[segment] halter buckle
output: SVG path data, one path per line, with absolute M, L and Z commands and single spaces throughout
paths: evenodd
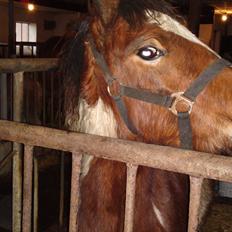
M 117 99 L 121 98 L 122 94 L 121 87 L 120 83 L 118 82 L 116 78 L 111 79 L 108 83 L 107 90 L 108 93 L 112 98 Z
M 194 102 L 184 96 L 183 97 L 184 92 L 178 92 L 171 94 L 171 96 L 174 99 L 169 109 L 173 114 L 177 116 L 178 114 L 178 112 L 188 112 L 186 113 L 191 114 Z

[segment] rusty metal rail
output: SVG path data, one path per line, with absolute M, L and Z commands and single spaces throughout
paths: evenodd
M 212 154 L 180 149 L 165 146 L 161 146 L 117 139 L 92 135 L 83 134 L 54 129 L 37 126 L 31 126 L 26 124 L 1 120 L 0 121 L 0 139 L 14 141 L 33 146 L 47 147 L 48 148 L 74 152 L 80 152 L 84 151 L 100 158 L 104 158 L 121 162 L 161 169 L 186 174 L 191 176 L 200 177 L 225 181 L 232 182 L 232 158 L 224 156 L 220 156 Z
M 26 145 L 26 155 L 24 160 L 26 169 L 24 178 L 27 177 L 24 182 L 24 193 L 23 200 L 26 204 L 23 209 L 23 232 L 30 232 L 31 226 L 27 225 L 31 220 L 31 209 L 25 206 L 31 205 L 32 187 L 32 163 L 28 156 L 32 156 L 31 150 L 33 146 L 38 146 L 72 152 L 73 161 L 72 172 L 71 200 L 69 232 L 76 232 L 78 228 L 78 221 L 77 214 L 79 206 L 79 199 L 74 197 L 79 195 L 79 181 L 81 158 L 82 152 L 86 152 L 97 157 L 126 163 L 128 167 L 127 180 L 127 184 L 125 222 L 124 232 L 133 232 L 133 213 L 135 194 L 135 183 L 137 170 L 137 166 L 139 165 L 187 174 L 191 176 L 191 191 L 190 210 L 189 208 L 190 215 L 188 232 L 193 232 L 197 231 L 198 221 L 198 210 L 200 203 L 200 195 L 203 178 L 215 179 L 218 180 L 232 182 L 232 158 L 205 153 L 141 143 L 110 138 L 65 131 L 30 125 L 2 120 L 0 123 L 0 139 L 18 142 Z

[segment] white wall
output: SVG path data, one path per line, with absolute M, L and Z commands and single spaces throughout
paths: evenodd
M 40 7 L 37 6 L 35 12 L 29 12 L 23 4 L 15 3 L 15 21 L 29 22 L 37 24 L 37 41 L 42 42 L 53 36 L 63 35 L 67 23 L 74 20 L 78 20 L 80 16 L 80 13 L 75 12 L 56 10 L 50 8 Z M 7 4 L 0 1 L 0 43 L 7 43 L 8 39 L 8 8 Z M 56 21 L 56 28 L 53 30 L 44 30 L 44 20 L 51 20 Z

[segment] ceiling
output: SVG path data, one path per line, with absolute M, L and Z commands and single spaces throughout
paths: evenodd
M 222 1 L 224 0 L 208 0 L 210 1 L 206 1 L 213 6 L 217 7 L 218 8 L 226 8 L 224 7 L 232 8 L 232 0 Z
M 87 0 L 17 0 L 15 1 L 22 2 L 27 2 L 29 1 L 39 5 L 56 8 L 61 9 L 76 11 L 81 12 L 87 12 Z M 232 0 L 203 0 L 201 1 L 205 4 L 204 5 L 213 7 L 217 9 L 222 10 L 228 9 L 232 10 Z M 172 0 L 175 4 L 177 6 L 186 11 L 189 5 L 189 0 Z
M 23 3 L 28 2 L 33 3 L 37 5 L 54 8 L 58 9 L 62 9 L 67 10 L 81 12 L 87 12 L 87 0 L 13 0 L 16 2 L 21 2 Z

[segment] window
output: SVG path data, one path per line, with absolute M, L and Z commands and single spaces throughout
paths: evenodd
M 16 22 L 16 42 L 22 42 L 21 45 L 17 45 L 16 48 L 16 54 L 19 55 L 35 55 L 36 53 L 36 47 L 35 45 L 25 44 L 27 42 L 36 42 L 37 40 L 37 25 L 34 23 L 20 22 Z

